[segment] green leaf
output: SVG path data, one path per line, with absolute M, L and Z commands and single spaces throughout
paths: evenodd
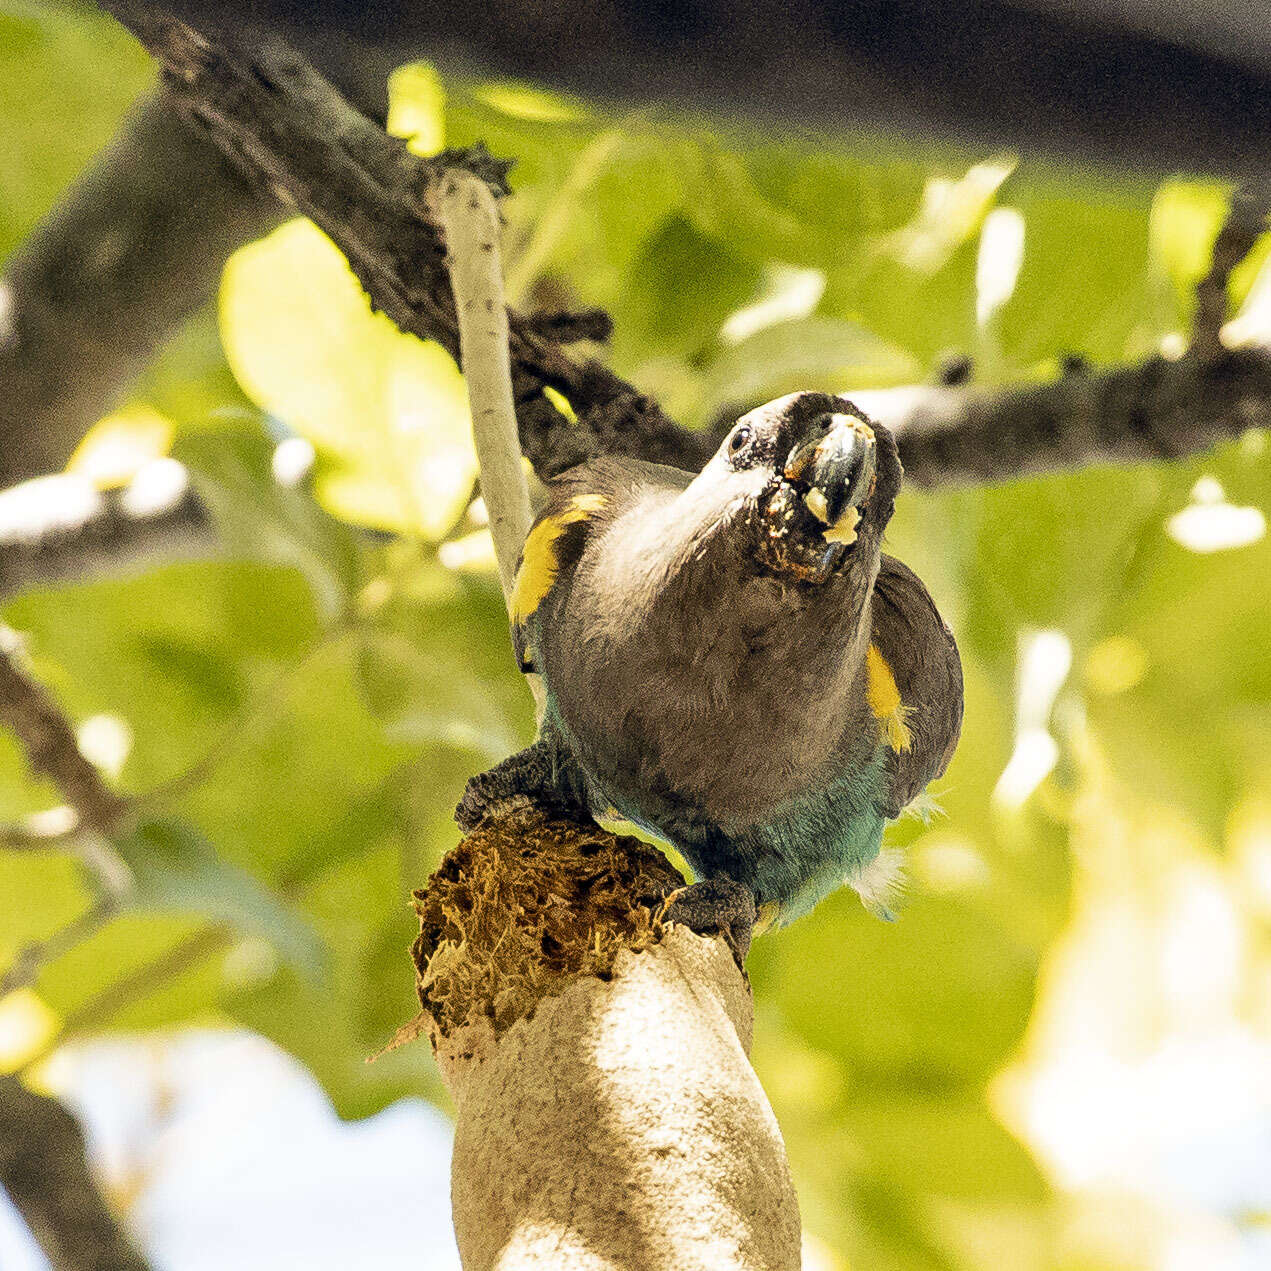
M 190 469 L 199 495 L 212 512 L 219 539 L 228 554 L 291 566 L 303 572 L 328 620 L 346 612 L 360 579 L 361 565 L 357 539 L 351 529 L 325 512 L 306 489 L 290 487 L 275 479 L 271 466 L 276 447 L 259 421 L 241 421 L 210 434 L 198 433 L 180 435 L 172 454 Z
M 1149 255 L 1150 191 L 1146 189 L 1074 189 L 1071 184 L 1025 179 L 1022 173 L 1003 187 L 1000 200 L 1024 216 L 1023 258 L 1013 292 L 997 312 L 995 326 L 1007 364 L 1022 369 L 1072 353 L 1105 363 L 1152 352 L 1175 320 L 1172 312 L 1163 309 Z
M 758 404 L 795 390 L 843 391 L 849 387 L 864 387 L 910 381 L 920 373 L 917 363 L 908 354 L 853 323 L 826 317 L 814 316 L 772 324 L 727 347 L 711 362 L 706 391 L 707 402 L 717 406 L 729 402 Z
M 399 68 L 390 75 L 388 83 L 389 106 L 385 129 L 390 133 L 407 139 L 410 148 L 414 153 L 427 157 L 438 153 L 445 146 L 445 115 L 446 93 L 440 77 L 431 65 L 419 61 Z
M 327 971 L 327 955 L 318 933 L 301 915 L 244 870 L 228 864 L 202 835 L 190 826 L 177 820 L 147 820 L 113 844 L 132 874 L 132 885 L 124 901 L 132 909 L 209 917 L 266 940 L 291 965 L 311 982 L 321 982 Z
M 665 221 L 634 263 L 622 297 L 615 305 L 614 356 L 634 360 L 640 350 L 689 358 L 702 354 L 714 341 L 728 314 L 753 296 L 762 277 L 759 266 L 735 253 L 727 243 L 705 236 L 687 219 L 678 214 Z
M 319 458 L 315 487 L 318 499 L 334 514 L 352 523 L 438 540 L 452 528 L 470 499 L 477 469 L 465 388 L 455 362 L 440 346 L 400 333 L 385 315 L 374 313 L 341 254 L 311 222 L 296 220 L 234 255 L 226 265 L 220 299 L 221 332 L 230 366 L 250 399 L 315 445 Z
M 722 228 L 738 246 L 766 259 L 778 258 L 793 264 L 830 271 L 844 268 L 872 248 L 878 239 L 900 228 L 918 211 L 929 171 L 916 155 L 895 151 L 849 149 L 845 144 L 824 141 L 815 147 L 794 139 L 780 144 L 757 144 L 743 136 L 731 139 L 736 152 L 722 171 L 732 174 L 731 183 L 702 188 L 709 205 L 703 216 Z M 762 200 L 756 214 L 738 215 L 738 207 L 746 211 L 754 199 Z M 738 162 L 745 163 L 744 176 L 735 169 Z

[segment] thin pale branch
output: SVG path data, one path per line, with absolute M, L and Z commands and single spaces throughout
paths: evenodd
M 447 241 L 452 286 L 459 325 L 462 367 L 468 393 L 481 482 L 504 598 L 511 609 L 518 558 L 532 521 L 529 491 L 521 457 L 512 388 L 507 317 L 502 276 L 499 209 L 487 183 L 467 171 L 455 170 L 444 175 L 431 194 Z M 545 690 L 538 676 L 527 677 L 540 717 L 545 705 Z
M 487 184 L 469 173 L 459 170 L 445 174 L 431 195 L 445 236 L 460 337 L 461 363 L 467 386 L 484 501 L 486 505 L 503 593 L 510 604 L 517 558 L 531 523 L 529 492 L 521 462 L 511 384 L 507 316 L 502 285 L 499 210 Z

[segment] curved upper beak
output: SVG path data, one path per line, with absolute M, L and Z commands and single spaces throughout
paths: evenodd
M 865 422 L 850 414 L 836 413 L 823 415 L 812 421 L 802 438 L 792 447 L 784 466 L 785 477 L 809 486 L 804 503 L 826 526 L 826 537 L 849 543 L 854 540 L 860 505 L 870 496 L 874 482 L 876 448 L 873 430 Z

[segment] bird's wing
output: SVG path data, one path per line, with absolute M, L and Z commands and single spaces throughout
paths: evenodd
M 589 534 L 613 520 L 648 484 L 669 485 L 686 483 L 692 474 L 624 458 L 601 458 L 572 468 L 549 483 L 546 501 L 527 536 L 518 565 L 510 607 L 512 639 L 520 668 L 526 672 L 536 671 L 534 641 L 535 616 L 559 579 L 567 579 L 583 552 Z
M 547 500 L 526 537 L 519 560 L 510 603 L 511 634 L 519 666 L 523 672 L 536 671 L 533 637 L 534 620 L 542 603 L 554 586 L 561 570 L 577 560 L 588 521 L 604 510 L 607 500 L 605 494 L 591 478 L 591 465 L 578 465 L 549 484 Z
M 889 745 L 890 803 L 882 810 L 894 818 L 935 778 L 943 773 L 953 755 L 960 732 L 963 709 L 963 685 L 961 665 L 955 641 L 920 578 L 904 564 L 884 554 L 872 596 L 872 642 L 869 654 L 869 701 L 881 724 Z

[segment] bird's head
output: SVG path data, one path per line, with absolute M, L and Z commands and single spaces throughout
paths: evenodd
M 697 480 L 716 498 L 727 498 L 732 516 L 743 518 L 756 529 L 758 560 L 767 571 L 816 584 L 847 572 L 865 571 L 872 582 L 884 530 L 891 516 L 903 474 L 894 439 L 887 429 L 873 422 L 847 399 L 808 391 L 781 397 L 740 417 Z

